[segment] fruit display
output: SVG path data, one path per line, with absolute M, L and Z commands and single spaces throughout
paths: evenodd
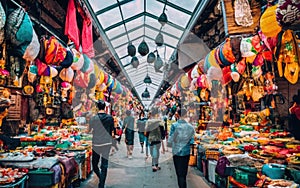
M 14 182 L 22 178 L 28 173 L 28 169 L 24 168 L 19 169 L 19 168 L 14 169 L 10 168 L 0 168 L 0 183 L 1 185 L 5 184 L 9 184 Z

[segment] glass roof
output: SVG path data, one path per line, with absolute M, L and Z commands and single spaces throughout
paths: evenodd
M 203 1 L 195 0 L 116 0 L 84 0 L 88 7 L 100 30 L 102 37 L 107 39 L 108 46 L 125 72 L 127 77 L 139 96 L 139 98 L 146 108 L 151 103 L 164 78 L 162 67 L 160 72 L 155 72 L 153 64 L 147 64 L 147 56 L 143 57 L 137 52 L 136 56 L 139 60 L 139 67 L 133 68 L 131 64 L 131 58 L 127 53 L 127 48 L 129 41 L 135 46 L 137 50 L 140 43 L 145 40 L 149 48 L 149 51 L 158 53 L 163 61 L 165 65 L 168 61 L 184 35 L 186 28 L 192 24 L 190 20 L 194 20 L 196 16 L 195 12 L 199 12 L 200 7 L 203 5 Z M 157 47 L 154 41 L 160 31 L 164 38 L 164 45 L 161 47 Z M 158 18 L 163 12 L 164 11 L 168 18 L 168 22 L 163 26 L 158 22 Z M 147 86 L 150 93 L 150 99 L 143 99 L 141 95 Z M 152 84 L 145 84 L 143 81 L 147 74 L 152 78 Z

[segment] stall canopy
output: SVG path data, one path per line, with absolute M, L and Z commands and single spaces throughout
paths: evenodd
M 164 65 L 159 70 L 155 70 L 154 63 L 147 63 L 147 56 L 141 56 L 138 52 L 138 47 L 143 40 L 147 43 L 150 52 L 158 53 L 163 61 L 163 65 L 170 63 L 171 56 L 190 31 L 196 20 L 210 0 L 190 0 L 186 1 L 182 0 L 105 0 L 101 1 L 97 0 L 84 0 L 101 34 L 101 36 L 107 44 L 112 53 L 122 68 L 132 88 L 136 91 L 145 107 L 149 106 L 164 79 Z M 139 65 L 135 68 L 131 63 L 132 57 L 128 55 L 127 47 L 130 42 L 136 47 L 136 56 L 139 61 Z M 163 36 L 164 42 L 162 46 L 156 46 L 155 39 L 160 32 Z M 164 26 L 157 20 L 164 11 L 167 16 L 167 22 Z M 150 94 L 150 98 L 145 98 L 141 96 L 147 87 Z M 148 73 L 152 83 L 144 83 L 144 79 Z

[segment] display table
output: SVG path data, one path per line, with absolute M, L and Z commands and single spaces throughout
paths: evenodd
M 25 188 L 26 186 L 26 184 L 28 177 L 27 175 L 25 176 L 17 181 L 17 182 L 12 183 L 3 185 L 0 185 L 0 188 L 14 188 L 16 187 L 21 188 Z

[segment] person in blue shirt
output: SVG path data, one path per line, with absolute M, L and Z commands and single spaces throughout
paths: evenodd
M 190 145 L 193 144 L 194 140 L 195 131 L 192 125 L 185 120 L 187 114 L 187 110 L 183 108 L 182 108 L 178 110 L 178 119 L 176 122 L 171 125 L 169 137 L 168 142 L 172 147 L 173 159 L 174 164 L 179 188 L 186 188 L 187 186 L 186 179 L 190 154 Z

